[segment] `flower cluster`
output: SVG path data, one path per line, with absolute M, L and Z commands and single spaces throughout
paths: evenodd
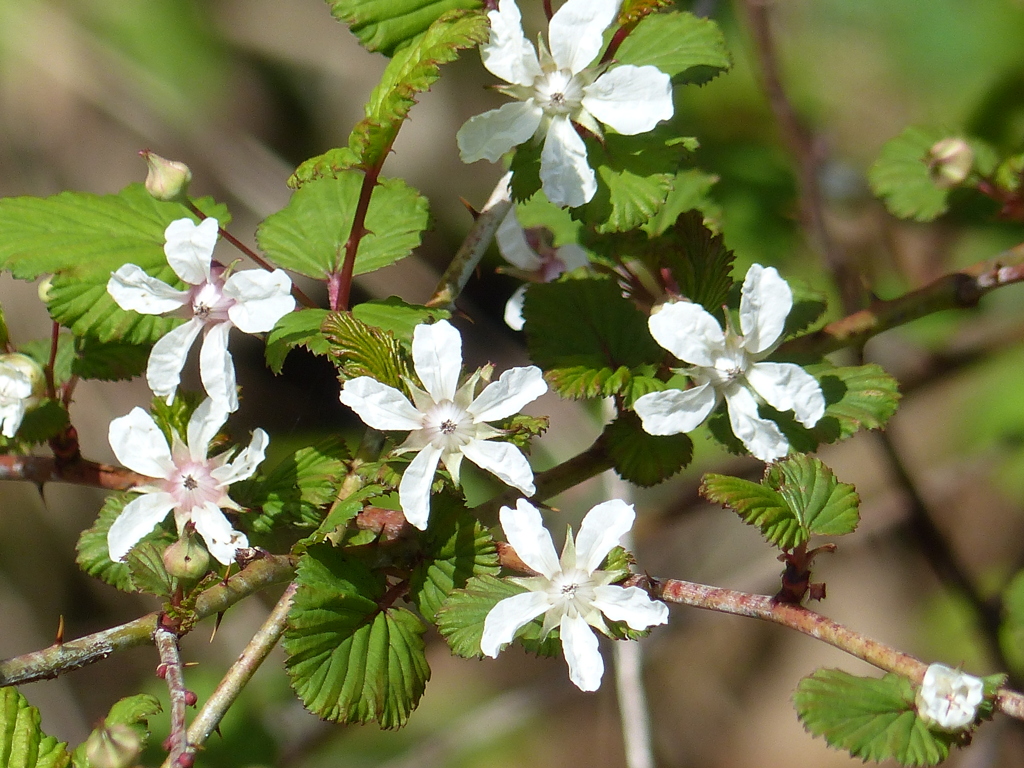
M 603 46 L 603 33 L 615 20 L 622 0 L 569 0 L 550 18 L 547 47 L 541 39 L 536 48 L 524 37 L 520 11 L 513 0 L 500 0 L 497 9 L 489 12 L 490 37 L 481 48 L 482 63 L 492 73 L 509 84 L 499 89 L 518 101 L 469 119 L 456 134 L 461 157 L 467 163 L 483 159 L 495 162 L 508 151 L 535 136 L 544 136 L 539 177 L 546 197 L 557 205 L 575 207 L 592 200 L 597 188 L 596 174 L 588 164 L 586 147 L 574 124 L 601 137 L 600 122 L 625 135 L 645 133 L 673 115 L 671 78 L 653 66 L 622 65 L 610 68 L 595 62 Z
M 732 430 L 754 457 L 771 462 L 786 455 L 790 444 L 774 422 L 759 416 L 758 403 L 764 401 L 780 411 L 793 411 L 798 422 L 812 428 L 825 413 L 825 399 L 817 380 L 796 364 L 763 362 L 781 341 L 786 319 L 793 305 L 792 291 L 774 268 L 751 265 L 742 287 L 739 315 L 740 334 L 728 323 L 724 331 L 715 318 L 697 303 L 669 302 L 648 319 L 651 334 L 660 345 L 691 367 L 683 370 L 695 383 L 689 390 L 671 389 L 644 395 L 633 404 L 645 431 L 656 436 L 690 432 L 703 423 L 724 397 Z
M 475 396 L 482 372 L 478 371 L 459 387 L 462 365 L 462 342 L 458 331 L 445 320 L 430 325 L 419 325 L 414 330 L 412 346 L 414 368 L 424 390 L 407 381 L 412 403 L 402 392 L 364 375 L 345 382 L 340 395 L 341 402 L 355 411 L 366 424 L 376 429 L 410 431 L 407 439 L 395 449 L 395 453 L 417 452 L 403 474 L 399 487 L 400 504 L 409 523 L 422 530 L 426 528 L 430 509 L 430 489 L 439 463 L 445 466 L 457 486 L 463 457 L 529 496 L 534 493 L 533 474 L 528 461 L 519 449 L 507 442 L 493 442 L 504 433 L 487 423 L 513 416 L 524 406 L 546 392 L 547 386 L 539 369 L 534 366 L 509 369 Z
M 978 708 L 984 697 L 984 685 L 981 679 L 962 672 L 939 663 L 933 663 L 927 669 L 921 686 L 917 693 L 915 702 L 918 714 L 925 722 L 947 731 L 957 731 L 965 729 L 976 720 Z

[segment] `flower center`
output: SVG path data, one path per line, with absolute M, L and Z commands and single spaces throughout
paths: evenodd
M 579 569 L 569 569 L 558 574 L 553 578 L 549 590 L 550 599 L 556 604 L 560 605 L 569 617 L 589 613 L 594 599 L 594 590 L 592 577 L 584 571 Z
M 195 286 L 192 290 L 192 306 L 193 316 L 203 322 L 222 322 L 228 320 L 228 309 L 236 303 L 234 299 L 224 295 L 223 290 L 224 283 L 222 276 L 223 269 L 218 270 L 215 268 L 211 270 L 211 280 Z
M 536 101 L 546 114 L 554 116 L 559 115 L 570 115 L 574 113 L 580 108 L 583 95 L 583 91 L 581 85 L 568 69 L 562 69 L 540 75 L 534 82 L 534 92 Z
M 455 451 L 468 443 L 474 436 L 472 416 L 448 399 L 436 404 L 426 411 L 424 418 L 424 428 L 432 445 L 447 451 Z
M 165 483 L 165 489 L 172 495 L 178 508 L 189 512 L 196 507 L 202 507 L 211 502 L 218 506 L 223 496 L 223 490 L 217 480 L 212 477 L 206 463 L 186 459 L 180 463 L 176 463 L 176 470 Z

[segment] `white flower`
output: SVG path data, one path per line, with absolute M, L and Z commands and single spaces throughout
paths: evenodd
M 5 438 L 14 438 L 26 412 L 39 404 L 44 384 L 44 375 L 40 366 L 32 359 L 19 353 L 13 353 L 0 356 L 0 429 Z
M 189 321 L 171 331 L 156 342 L 150 356 L 147 369 L 147 381 L 154 394 L 173 400 L 188 353 L 200 332 L 205 332 L 200 358 L 200 372 L 203 386 L 210 397 L 224 404 L 228 411 L 238 410 L 233 360 L 227 346 L 229 330 L 233 327 L 250 334 L 270 331 L 280 318 L 294 309 L 290 278 L 282 271 L 247 270 L 234 273 L 211 261 L 218 234 L 218 220 L 209 217 L 197 225 L 189 218 L 175 220 L 166 228 L 164 252 L 173 271 L 189 286 L 188 290 L 180 291 L 147 274 L 138 265 L 126 264 L 113 273 L 106 288 L 121 308 L 145 314 L 161 315 L 186 307 L 192 316 Z
M 547 283 L 554 280 L 563 273 L 589 264 L 589 258 L 585 250 L 574 242 L 555 248 L 539 236 L 540 229 L 531 229 L 529 233 L 520 225 L 514 206 L 497 229 L 495 236 L 500 254 L 517 269 L 516 274 L 533 282 Z M 524 322 L 522 309 L 528 284 L 524 284 L 514 292 L 506 304 L 504 318 L 507 325 L 515 331 L 523 330 Z
M 109 442 L 119 461 L 128 468 L 155 481 L 133 489 L 142 494 L 128 503 L 109 530 L 107 539 L 110 559 L 116 561 L 124 559 L 129 550 L 173 510 L 179 536 L 190 521 L 213 556 L 224 565 L 233 562 L 236 550 L 249 546 L 245 535 L 233 529 L 221 509 L 242 510 L 228 495 L 228 487 L 233 483 L 249 478 L 264 458 L 269 436 L 261 429 L 254 430 L 250 444 L 231 461 L 231 450 L 207 459 L 209 445 L 228 416 L 222 404 L 207 398 L 189 419 L 185 443 L 175 433 L 171 447 L 150 415 L 138 407 L 125 416 L 112 420 L 109 430 Z
M 621 0 L 568 0 L 552 17 L 549 26 L 550 53 L 541 40 L 538 52 L 523 34 L 520 11 L 513 0 L 500 0 L 497 10 L 489 11 L 490 37 L 481 48 L 482 63 L 492 73 L 511 84 L 501 90 L 519 101 L 471 118 L 458 132 L 457 141 L 464 163 L 485 159 L 495 163 L 504 153 L 535 136 L 545 136 L 541 159 L 540 176 L 544 193 L 555 205 L 579 206 L 589 201 L 598 189 L 594 172 L 588 165 L 586 147 L 573 122 L 600 136 L 602 122 L 621 134 L 632 135 L 646 132 L 673 115 L 671 78 L 653 66 L 623 65 L 606 70 L 594 62 L 603 47 L 602 32 L 615 21 Z
M 694 380 L 695 387 L 685 390 L 671 389 L 642 396 L 634 405 L 645 431 L 655 436 L 691 432 L 704 422 L 724 396 L 732 430 L 754 456 L 766 462 L 786 456 L 790 445 L 776 424 L 759 416 L 758 404 L 761 399 L 780 411 L 793 410 L 798 422 L 812 428 L 824 414 L 825 402 L 819 383 L 797 364 L 761 362 L 777 345 L 793 303 L 791 290 L 775 269 L 753 264 L 748 271 L 742 289 L 739 315 L 741 336 L 730 325 L 723 331 L 716 319 L 698 304 L 686 302 L 668 303 L 649 318 L 650 333 L 659 344 L 692 367 L 684 371 Z
M 955 731 L 963 729 L 972 724 L 976 718 L 978 706 L 984 698 L 984 685 L 982 680 L 939 663 L 933 663 L 928 667 L 915 701 L 919 716 L 925 721 L 947 731 Z
M 486 423 L 509 417 L 548 390 L 540 370 L 534 366 L 513 368 L 503 373 L 474 399 L 473 394 L 480 376 L 478 371 L 461 387 L 457 387 L 462 365 L 461 338 L 457 330 L 443 319 L 432 325 L 419 325 L 414 330 L 412 348 L 414 368 L 426 392 L 407 381 L 413 397 L 412 403 L 398 390 L 369 377 L 358 377 L 344 383 L 340 396 L 341 402 L 354 410 L 368 426 L 382 430 L 410 430 L 409 436 L 394 452 L 419 451 L 404 472 L 399 487 L 400 504 L 409 523 L 422 530 L 426 529 L 430 507 L 430 489 L 438 463 L 443 463 L 455 483 L 459 484 L 459 470 L 463 457 L 529 496 L 534 493 L 533 474 L 528 461 L 519 449 L 508 443 L 490 441 L 504 433 Z
M 589 511 L 574 542 L 569 529 L 560 560 L 538 510 L 524 499 L 520 499 L 515 510 L 504 506 L 500 512 L 501 524 L 509 543 L 523 562 L 541 575 L 535 577 L 510 579 L 530 590 L 499 601 L 486 616 L 481 642 L 481 652 L 494 659 L 503 646 L 512 641 L 519 629 L 544 613 L 543 631 L 545 636 L 557 626 L 571 681 L 583 691 L 595 691 L 600 685 L 604 667 L 594 629 L 609 634 L 604 618 L 625 623 L 636 631 L 668 622 L 668 608 L 664 603 L 652 600 L 645 591 L 637 587 L 624 588 L 609 583 L 621 577 L 621 573 L 596 570 L 631 527 L 635 518 L 633 507 L 618 499 L 599 504 Z

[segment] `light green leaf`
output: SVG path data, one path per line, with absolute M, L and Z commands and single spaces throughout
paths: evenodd
M 407 44 L 423 32 L 444 13 L 457 9 L 478 9 L 484 5 L 480 0 L 328 0 L 333 16 L 346 24 L 368 50 L 377 51 L 389 57 L 400 47 Z
M 392 296 L 386 299 L 368 301 L 353 306 L 352 315 L 361 322 L 393 333 L 397 338 L 410 344 L 415 326 L 426 323 L 432 323 L 438 320 L 451 318 L 451 314 L 448 310 L 409 304 L 397 297 Z
M 946 211 L 949 191 L 936 185 L 932 179 L 927 163 L 927 157 L 930 149 L 936 142 L 946 137 L 946 133 L 933 129 L 909 127 L 898 136 L 892 139 L 883 146 L 880 156 L 868 171 L 868 178 L 873 192 L 884 200 L 889 211 L 896 217 L 921 221 L 930 221 Z
M 66 750 L 66 744 L 44 734 L 40 728 L 41 718 L 38 709 L 32 706 L 15 687 L 0 688 L 0 764 L 6 768 L 63 768 L 70 764 L 70 756 Z
M 495 544 L 487 528 L 467 510 L 463 500 L 448 492 L 431 497 L 430 525 L 423 541 L 424 552 L 423 559 L 415 568 L 410 578 L 410 595 L 422 615 L 428 619 L 433 619 L 442 604 L 455 588 L 463 588 L 471 577 L 483 574 L 497 575 L 500 569 Z
M 148 694 L 139 694 L 122 699 L 115 703 L 102 723 L 93 733 L 102 728 L 108 728 L 115 725 L 125 725 L 129 727 L 136 733 L 140 740 L 140 747 L 145 748 L 150 736 L 148 719 L 162 711 L 162 706 L 157 698 Z M 94 764 L 89 761 L 86 755 L 86 742 L 82 742 L 74 751 L 72 755 L 72 764 L 77 768 L 95 768 Z
M 341 272 L 345 257 L 345 246 L 350 234 L 364 178 L 362 171 L 348 170 L 339 172 L 337 176 L 314 179 L 294 192 L 288 205 L 262 222 L 257 231 L 257 241 L 269 258 L 280 267 L 321 280 Z M 365 219 L 366 234 L 360 239 L 355 259 L 354 275 L 364 274 L 391 264 L 409 255 L 420 244 L 420 234 L 429 224 L 427 200 L 401 180 L 389 179 L 380 182 L 372 191 Z
M 312 544 L 322 543 L 330 537 L 333 532 L 344 526 L 361 512 L 367 505 L 368 500 L 380 496 L 384 491 L 383 487 L 378 485 L 367 485 L 343 499 L 338 501 L 332 505 L 328 513 L 315 531 L 299 543 L 306 548 Z
M 266 340 L 265 359 L 269 368 L 276 374 L 281 373 L 287 353 L 296 346 L 302 346 L 316 355 L 326 355 L 330 347 L 321 331 L 322 322 L 329 314 L 329 310 L 311 308 L 285 314 L 269 333 Z
M 644 487 L 655 485 L 667 479 L 685 467 L 692 460 L 693 444 L 686 434 L 659 436 L 650 435 L 643 430 L 638 416 L 633 411 L 625 411 L 606 427 L 604 433 L 608 453 L 614 462 L 614 468 L 621 478 L 631 483 Z
M 930 730 L 917 715 L 914 702 L 915 691 L 909 680 L 894 674 L 887 674 L 881 679 L 857 677 L 836 669 L 821 669 L 801 681 L 794 696 L 794 703 L 802 723 L 812 734 L 824 737 L 830 746 L 845 750 L 855 757 L 876 762 L 893 759 L 904 766 L 931 766 L 947 758 L 951 744 L 955 743 L 956 735 Z
M 721 208 L 709 198 L 710 189 L 718 180 L 718 176 L 706 173 L 698 169 L 687 169 L 676 173 L 672 180 L 672 188 L 663 205 L 652 219 L 642 225 L 642 229 L 652 237 L 662 234 L 676 223 L 678 218 L 688 211 L 699 210 L 705 219 L 709 217 L 715 218 L 721 215 Z
M 137 591 L 165 598 L 170 597 L 174 589 L 175 585 L 173 578 L 169 575 L 163 561 L 163 553 L 167 545 L 163 543 L 158 544 L 151 541 L 139 542 L 130 552 L 127 559 L 131 582 Z
M 308 709 L 322 719 L 346 723 L 378 722 L 383 729 L 403 726 L 421 696 L 429 676 L 422 637 L 425 627 L 411 612 L 383 602 L 388 586 L 385 575 L 371 571 L 367 566 L 330 547 L 314 547 L 301 557 L 296 576 L 298 587 L 282 644 L 287 654 L 286 666 L 293 688 Z
M 770 466 L 764 480 L 759 484 L 733 477 L 715 474 L 705 474 L 701 489 L 702 495 L 712 501 L 734 509 L 746 523 L 758 527 L 769 542 L 786 551 L 807 542 L 811 535 L 837 536 L 853 532 L 859 522 L 859 499 L 852 485 L 840 483 L 829 468 L 819 460 L 805 455 L 793 455 Z
M 697 17 L 688 12 L 652 13 L 642 19 L 617 50 L 615 59 L 621 63 L 639 66 L 652 65 L 671 76 L 674 83 L 705 83 L 732 65 L 722 32 L 716 23 L 710 19 Z
M 524 309 L 525 329 L 531 359 L 545 371 L 545 377 L 557 392 L 566 398 L 586 398 L 621 394 L 628 391 L 635 377 L 650 376 L 665 353 L 650 336 L 645 315 L 622 295 L 615 281 L 586 279 L 531 285 L 527 291 Z M 573 333 L 565 333 L 565 328 L 573 328 Z
M 827 407 L 823 421 L 834 419 L 838 422 L 840 439 L 848 437 L 863 429 L 878 429 L 884 426 L 897 409 L 900 396 L 897 381 L 880 366 L 873 364 L 858 366 L 836 367 L 827 362 L 818 365 L 806 366 L 806 370 L 818 379 L 826 396 Z
M 413 378 L 410 356 L 391 333 L 358 321 L 351 313 L 334 313 L 324 321 L 323 330 L 331 346 L 330 353 L 339 369 L 340 375 L 347 379 L 365 375 L 400 390 L 405 388 L 404 379 Z

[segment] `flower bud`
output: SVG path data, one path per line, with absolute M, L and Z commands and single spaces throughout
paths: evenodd
M 53 275 L 49 275 L 38 283 L 37 291 L 38 297 L 42 303 L 47 304 L 50 300 L 52 291 Z
M 134 765 L 142 749 L 142 741 L 139 735 L 128 725 L 121 723 L 101 726 L 89 736 L 85 744 L 86 757 L 93 768 L 127 768 Z
M 972 169 L 974 160 L 974 153 L 968 142 L 961 138 L 955 137 L 949 137 L 936 142 L 929 150 L 926 160 L 932 181 L 939 187 L 945 189 L 956 187 L 966 179 Z
M 210 557 L 204 546 L 192 535 L 188 533 L 181 539 L 168 546 L 163 555 L 163 561 L 168 574 L 181 580 L 188 581 L 197 581 L 207 573 L 209 567 Z
M 0 375 L 8 367 L 13 369 L 27 378 L 31 385 L 31 394 L 24 401 L 26 410 L 30 410 L 39 404 L 45 392 L 45 376 L 42 366 L 30 357 L 20 353 L 0 354 Z
M 146 190 L 157 200 L 170 202 L 187 200 L 187 189 L 192 177 L 191 171 L 184 163 L 168 160 L 148 150 L 143 150 L 139 153 L 146 161 L 149 169 L 145 183 Z

